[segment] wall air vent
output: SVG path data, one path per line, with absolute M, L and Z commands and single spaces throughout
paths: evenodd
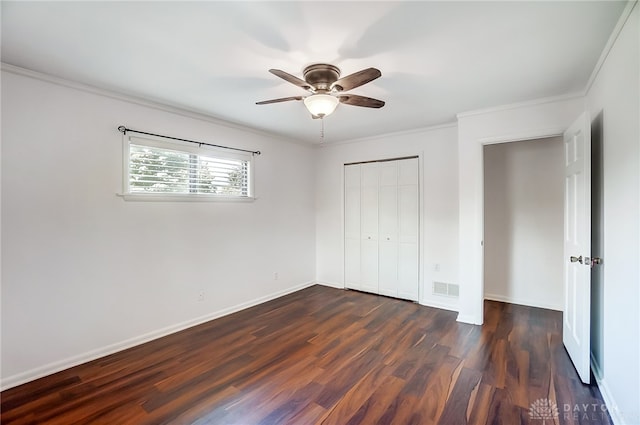
M 459 285 L 455 284 L 441 282 L 437 282 L 433 281 L 433 289 L 432 293 L 436 295 L 440 295 L 452 297 L 459 297 Z

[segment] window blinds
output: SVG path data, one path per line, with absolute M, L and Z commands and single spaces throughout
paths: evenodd
M 230 197 L 249 197 L 249 159 L 223 158 L 211 156 L 206 154 L 170 149 L 163 147 L 148 146 L 131 143 L 129 147 L 129 193 L 203 194 Z

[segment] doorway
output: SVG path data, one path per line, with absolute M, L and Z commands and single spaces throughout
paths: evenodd
M 540 139 L 485 145 L 483 149 L 484 175 L 484 298 L 492 300 L 562 311 L 564 302 L 563 279 L 564 171 L 562 137 L 549 137 Z

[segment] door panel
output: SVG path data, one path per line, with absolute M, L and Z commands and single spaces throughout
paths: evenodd
M 361 183 L 361 168 L 360 164 L 354 164 L 352 165 L 345 165 L 344 169 L 345 177 L 345 187 L 360 187 Z
M 361 278 L 361 243 L 360 239 L 345 239 L 345 287 L 358 290 L 362 289 Z
M 398 183 L 398 161 L 391 161 L 379 163 L 380 175 L 379 186 L 391 186 L 395 187 Z
M 563 342 L 572 361 L 583 383 L 590 383 L 590 267 L 591 219 L 590 212 L 591 202 L 590 198 L 591 168 L 590 123 L 588 114 L 584 113 L 564 134 L 565 159 L 564 242 L 564 273 L 565 299 L 563 315 Z
M 360 165 L 361 169 L 361 182 L 362 186 L 373 187 L 377 187 L 379 183 L 379 163 L 367 163 Z
M 389 245 L 397 244 L 398 220 L 398 206 L 397 177 L 398 169 L 396 161 L 385 162 L 380 164 L 380 178 L 378 207 L 379 213 L 379 226 L 378 224 L 380 247 L 384 243 L 386 247 L 385 252 L 393 253 L 389 258 L 385 258 L 382 249 L 380 253 L 381 269 L 383 260 L 387 263 L 394 262 L 396 263 L 391 269 L 396 269 L 397 267 L 397 248 L 393 248 Z M 390 265 L 385 263 L 386 268 L 391 270 Z M 390 274 L 385 277 L 391 278 Z
M 361 191 L 361 289 L 370 292 L 378 293 L 378 205 L 379 167 L 377 163 L 361 164 L 361 180 L 362 184 Z
M 419 250 L 418 246 L 419 238 L 419 203 L 418 180 L 418 158 L 400 161 L 399 166 L 399 185 L 398 189 L 399 207 L 399 232 L 398 297 L 417 301 L 419 296 Z
M 380 164 L 379 202 L 378 206 L 379 212 L 379 294 L 397 297 L 398 291 L 398 240 L 397 236 L 398 228 L 398 196 L 397 185 L 398 168 L 397 161 L 384 162 Z
M 347 187 L 345 190 L 345 238 L 355 238 L 360 239 L 360 225 L 361 217 L 360 205 L 361 201 L 360 196 L 360 187 Z
M 369 292 L 378 293 L 378 240 L 363 239 L 361 245 L 361 289 Z
M 418 211 L 418 189 L 417 185 L 407 185 L 398 187 L 399 205 L 399 238 L 401 243 L 417 243 L 418 241 L 419 222 Z
M 398 225 L 398 190 L 397 186 L 381 186 L 379 193 L 379 236 L 380 240 L 391 241 L 397 241 Z
M 419 162 L 418 158 L 412 158 L 410 159 L 402 160 L 398 162 L 399 171 L 398 176 L 398 185 L 417 185 L 419 178 Z
M 364 240 L 378 240 L 378 181 L 379 173 L 378 164 L 364 164 L 361 166 L 362 174 L 361 201 L 361 238 Z
M 397 240 L 387 240 L 383 237 L 379 244 L 379 293 L 383 295 L 398 297 L 398 245 Z
M 418 300 L 418 266 L 419 262 L 418 255 L 418 247 L 417 243 L 401 243 L 399 247 L 398 276 L 398 297 L 401 298 L 416 301 Z

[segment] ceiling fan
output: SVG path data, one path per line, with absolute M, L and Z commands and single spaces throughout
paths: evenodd
M 340 78 L 340 69 L 333 65 L 320 63 L 307 66 L 303 71 L 304 80 L 278 69 L 270 69 L 269 72 L 289 82 L 312 93 L 306 96 L 295 96 L 256 102 L 257 105 L 261 105 L 295 100 L 298 101 L 303 100 L 306 107 L 314 118 L 324 118 L 332 113 L 339 103 L 355 106 L 374 108 L 382 108 L 386 102 L 377 99 L 356 95 L 342 93 L 363 85 L 380 77 L 382 72 L 375 68 L 368 68 L 344 77 Z

